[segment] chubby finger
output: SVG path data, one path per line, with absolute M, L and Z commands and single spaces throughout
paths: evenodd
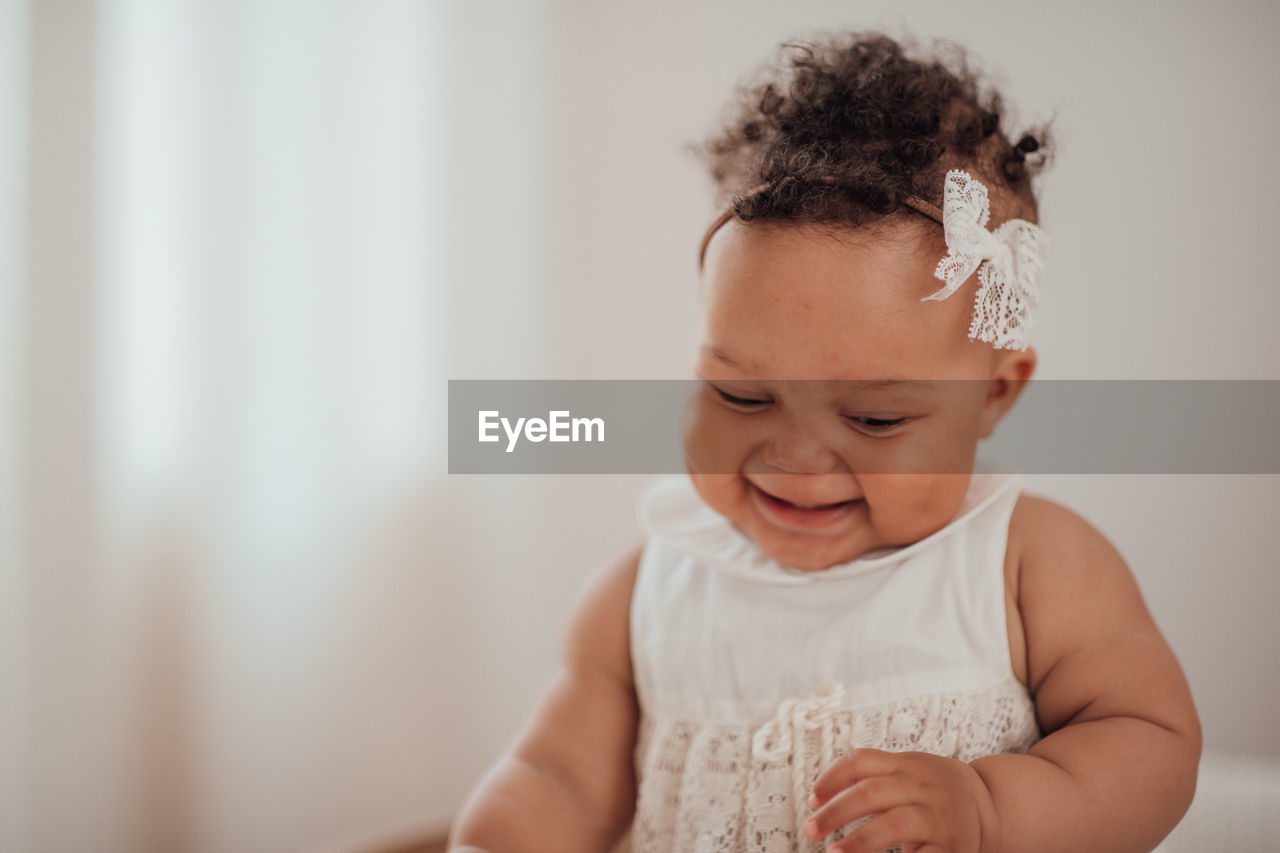
M 839 792 L 869 777 L 890 775 L 897 770 L 901 762 L 895 753 L 869 748 L 859 748 L 851 751 L 835 761 L 819 776 L 813 787 L 813 797 L 810 802 L 811 807 L 818 808 Z
M 886 812 L 894 808 L 918 802 L 918 784 L 900 775 L 888 776 L 875 776 L 864 779 L 836 794 L 817 810 L 804 826 L 805 833 L 812 839 L 823 838 L 840 827 L 869 816 Z
M 854 830 L 837 844 L 829 847 L 827 853 L 877 853 L 892 847 L 896 844 L 907 844 L 911 842 L 922 842 L 927 840 L 929 832 L 928 812 L 922 807 L 915 804 L 896 808 L 874 817 Z

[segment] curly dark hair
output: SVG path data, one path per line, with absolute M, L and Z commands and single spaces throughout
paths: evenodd
M 1001 127 L 1003 103 L 999 93 L 984 86 L 962 47 L 945 41 L 924 59 L 908 58 L 902 44 L 879 31 L 831 35 L 782 45 L 780 62 L 765 68 L 762 81 L 739 89 L 735 113 L 716 135 L 695 149 L 709 167 L 721 208 L 731 206 L 740 220 L 789 220 L 858 226 L 892 217 L 912 215 L 903 198 L 914 195 L 941 208 L 943 177 L 949 168 L 964 168 L 989 187 L 992 227 L 1012 217 L 1038 222 L 1038 204 L 1032 181 L 1049 161 L 1049 124 L 1030 130 L 1011 143 Z

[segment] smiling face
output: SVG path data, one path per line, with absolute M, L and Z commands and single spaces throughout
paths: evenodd
M 708 247 L 704 277 L 708 307 L 696 374 L 703 381 L 690 404 L 684 436 L 687 469 L 702 499 L 784 566 L 809 570 L 827 569 L 875 548 L 912 543 L 942 528 L 954 517 L 966 493 L 979 439 L 990 434 L 1035 368 L 1035 351 L 1000 351 L 966 338 L 977 276 L 944 301 L 920 301 L 942 285 L 931 273 L 946 250 L 939 227 L 927 224 L 831 233 L 810 225 L 769 223 L 746 225 L 734 221 L 721 228 Z

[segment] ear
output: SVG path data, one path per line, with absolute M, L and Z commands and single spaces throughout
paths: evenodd
M 982 414 L 982 439 L 989 438 L 998 423 L 1014 404 L 1034 372 L 1037 361 L 1035 350 L 1029 347 L 1025 350 L 1002 353 L 997 356 Z

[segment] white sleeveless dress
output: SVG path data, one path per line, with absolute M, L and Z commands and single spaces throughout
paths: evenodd
M 1003 567 L 1010 518 L 1024 478 L 983 465 L 973 477 L 962 505 L 949 525 L 912 545 L 879 549 L 821 572 L 785 569 L 700 499 L 686 475 L 660 478 L 646 489 L 638 504 L 639 521 L 647 536 L 633 592 L 630 629 L 634 675 L 641 714 L 635 757 L 639 797 L 629 840 L 634 853 L 815 853 L 847 833 L 849 826 L 820 843 L 806 838 L 801 828 L 810 813 L 806 799 L 819 773 L 853 747 L 924 751 L 968 761 L 991 754 L 1025 751 L 1040 738 L 1032 702 L 1011 668 L 1006 626 Z

